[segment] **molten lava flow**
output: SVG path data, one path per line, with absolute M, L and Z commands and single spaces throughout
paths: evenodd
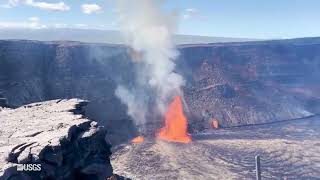
M 219 127 L 219 123 L 217 119 L 212 119 L 211 122 L 211 127 L 214 129 L 218 129 Z
M 164 140 L 178 142 L 185 143 L 189 143 L 191 140 L 190 136 L 187 132 L 187 120 L 183 112 L 183 110 L 182 101 L 180 96 L 176 96 L 169 106 L 167 111 L 165 115 L 165 125 L 164 127 L 160 129 L 159 134 L 158 132 L 157 137 Z
M 142 136 L 138 136 L 131 140 L 132 143 L 140 143 L 144 141 L 144 138 Z

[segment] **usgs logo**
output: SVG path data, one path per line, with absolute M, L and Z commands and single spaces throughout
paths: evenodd
M 17 167 L 17 171 L 41 171 L 41 164 L 18 164 Z

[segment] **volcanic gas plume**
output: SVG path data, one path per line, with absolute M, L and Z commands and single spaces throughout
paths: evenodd
M 182 76 L 174 72 L 175 65 L 174 61 L 178 54 L 172 42 L 172 35 L 175 28 L 175 14 L 165 13 L 159 3 L 162 1 L 150 0 L 139 0 L 135 1 L 127 0 L 118 0 L 119 23 L 122 33 L 128 45 L 135 53 L 140 55 L 135 57 L 134 63 L 138 68 L 135 73 L 135 77 L 132 77 L 130 84 L 119 84 L 115 92 L 122 102 L 128 106 L 128 113 L 134 120 L 140 131 L 143 131 L 144 125 L 157 118 L 149 118 L 156 114 L 163 116 L 171 99 L 176 96 L 181 94 L 181 87 L 184 83 Z
M 187 120 L 183 112 L 183 108 L 182 101 L 180 96 L 176 96 L 172 102 L 169 106 L 167 111 L 165 114 L 165 125 L 164 127 L 160 129 L 159 133 L 157 135 L 158 138 L 169 141 L 179 142 L 183 143 L 187 143 L 191 141 L 190 135 L 187 132 Z

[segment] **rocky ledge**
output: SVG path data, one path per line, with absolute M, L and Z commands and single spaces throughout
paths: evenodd
M 113 172 L 109 157 L 111 154 L 110 145 L 106 139 L 106 130 L 98 126 L 96 122 L 90 120 L 84 117 L 83 108 L 88 102 L 77 99 L 71 99 L 69 100 L 55 100 L 31 104 L 15 109 L 3 109 L 0 113 L 0 122 L 1 126 L 0 133 L 0 179 L 98 179 L 117 179 Z M 18 164 L 41 164 L 40 167 L 34 167 L 33 171 L 17 171 L 17 167 L 22 167 Z

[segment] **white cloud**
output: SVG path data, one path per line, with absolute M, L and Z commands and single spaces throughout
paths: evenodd
M 196 9 L 192 8 L 187 8 L 189 9 L 185 9 L 182 16 L 184 19 L 189 19 L 195 16 L 198 12 Z
M 8 0 L 7 3 L 1 5 L 1 7 L 6 8 L 11 8 L 18 5 L 21 1 L 22 0 Z
M 184 10 L 182 14 L 182 18 L 185 19 L 193 19 L 191 18 L 205 19 L 206 17 L 207 16 L 202 16 L 197 9 L 193 8 L 188 8 Z
M 21 0 L 8 0 L 8 4 L 14 6 L 18 4 Z
M 87 28 L 89 26 L 86 24 L 75 24 L 73 25 L 77 28 Z
M 40 19 L 39 17 L 29 17 L 28 20 L 33 22 L 37 22 L 41 20 Z
M 10 29 L 14 28 L 15 29 L 23 28 L 32 29 L 40 29 L 47 28 L 47 26 L 40 23 L 39 20 L 39 19 L 35 21 L 35 19 L 32 19 L 31 21 L 30 17 L 28 21 L 19 22 L 5 21 L 0 21 L 0 28 L 3 29 L 7 28 Z
M 101 7 L 99 5 L 95 4 L 82 4 L 81 7 L 83 13 L 88 14 L 97 13 L 101 11 Z
M 62 1 L 57 3 L 49 3 L 40 1 L 26 0 L 25 4 L 31 6 L 46 10 L 59 11 L 66 11 L 70 10 L 70 7 L 63 2 Z
M 185 11 L 190 13 L 194 13 L 198 11 L 197 9 L 191 8 L 187 8 Z
M 5 4 L 1 5 L 2 7 L 7 8 L 11 8 L 16 6 L 20 4 L 22 4 L 38 8 L 46 10 L 59 11 L 67 11 L 71 8 L 62 1 L 55 3 L 50 3 L 42 1 L 26 0 L 7 0 L 9 1 Z
M 19 0 L 8 0 L 8 3 L 7 3 L 10 7 L 15 6 L 21 1 Z
M 51 26 L 54 28 L 67 28 L 70 26 L 68 24 L 62 23 L 56 23 Z
M 13 29 L 11 28 L 17 29 L 21 28 L 34 29 L 40 29 L 47 28 L 47 26 L 43 24 L 40 23 L 40 18 L 38 17 L 29 17 L 27 21 L 0 21 L 0 28 L 2 29 L 6 28 Z

